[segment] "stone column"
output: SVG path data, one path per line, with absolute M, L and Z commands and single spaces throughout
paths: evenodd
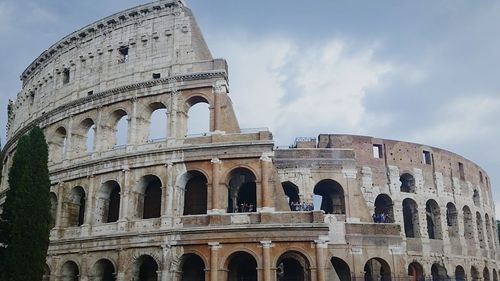
M 120 182 L 120 205 L 119 214 L 118 227 L 119 231 L 127 231 L 128 229 L 129 210 L 129 199 L 130 191 L 126 187 L 129 180 L 130 169 L 128 167 L 124 167 L 122 171 L 122 178 Z
M 162 245 L 162 263 L 161 268 L 163 269 L 162 271 L 161 278 L 158 278 L 158 280 L 165 281 L 169 281 L 169 258 L 171 251 L 171 245 L 169 244 L 165 245 Z
M 55 228 L 57 229 L 61 228 L 62 224 L 63 206 L 63 202 L 65 198 L 64 189 L 64 182 L 60 182 L 58 188 L 58 198 L 57 207 L 55 224 Z
M 180 95 L 179 94 L 178 89 L 176 85 L 171 85 L 170 88 L 171 94 L 170 107 L 168 111 L 168 123 L 169 129 L 167 130 L 168 134 L 168 137 L 173 138 L 179 138 L 180 133 L 177 127 L 178 127 L 178 117 L 177 119 L 178 111 L 178 100 Z
M 211 242 L 207 244 L 210 248 L 210 281 L 218 281 L 218 262 L 219 264 L 218 255 L 218 251 L 221 247 L 219 242 Z
M 70 117 L 68 123 L 66 135 L 66 142 L 64 146 L 63 162 L 66 163 L 67 163 L 68 160 L 72 158 L 72 147 L 73 123 L 73 119 L 74 119 L 73 115 L 70 115 Z
M 263 251 L 262 250 L 263 262 L 263 281 L 272 281 L 271 266 L 271 253 L 270 249 L 272 245 L 271 241 L 260 241 Z
M 224 213 L 224 209 L 221 203 L 221 201 L 219 197 L 221 185 L 220 187 L 220 174 L 221 170 L 222 162 L 221 160 L 217 158 L 213 158 L 211 161 L 212 167 L 212 193 L 208 196 L 210 196 L 211 207 L 212 207 L 211 213 Z
M 174 187 L 173 187 L 175 180 L 173 163 L 168 161 L 165 165 L 167 171 L 166 174 L 167 174 L 165 192 L 164 196 L 162 193 L 163 198 L 162 203 L 164 206 L 162 212 L 162 228 L 166 228 L 171 226 L 172 222 L 171 220 L 173 216 L 173 207 Z
M 272 202 L 273 194 L 270 185 L 269 186 L 270 175 L 272 164 L 272 160 L 268 155 L 264 154 L 260 159 L 261 167 L 261 204 L 261 211 L 273 211 Z
M 95 190 L 98 188 L 96 182 L 94 175 L 90 175 L 87 179 L 89 183 L 88 187 L 88 191 L 85 209 L 84 225 L 88 225 L 92 224 L 93 213 L 94 213 L 93 207 L 93 203 L 95 195 Z
M 317 281 L 326 281 L 325 274 L 325 270 L 324 266 L 325 260 L 325 250 L 327 247 L 327 243 L 323 240 L 317 240 L 316 242 L 315 240 L 316 248 L 316 256 L 317 276 Z
M 213 119 L 214 117 L 213 130 L 216 131 L 221 131 L 221 102 L 220 100 L 222 95 L 227 93 L 227 84 L 225 80 L 218 80 L 213 87 L 214 103 L 214 114 Z

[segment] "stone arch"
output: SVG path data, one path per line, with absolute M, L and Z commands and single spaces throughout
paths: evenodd
M 483 281 L 491 281 L 489 269 L 486 267 L 484 267 L 483 272 Z
M 114 264 L 111 260 L 104 258 L 100 259 L 93 265 L 91 273 L 91 280 L 98 281 L 115 281 L 117 272 L 116 273 L 116 268 Z
M 207 98 L 200 94 L 189 97 L 186 101 L 185 111 L 187 116 L 186 127 L 186 135 L 191 135 L 195 134 L 204 133 L 211 131 L 211 114 L 210 110 L 211 104 Z M 205 125 L 199 125 L 203 123 Z
M 407 198 L 404 199 L 402 204 L 403 206 L 403 214 L 404 226 L 405 234 L 407 238 L 416 238 L 420 237 L 420 230 L 418 210 L 418 205 L 413 199 Z
M 79 279 L 80 271 L 79 267 L 76 262 L 72 261 L 66 261 L 62 266 L 60 272 L 60 280 L 63 281 L 78 281 Z
M 314 188 L 313 193 L 322 197 L 321 205 L 321 209 L 327 214 L 345 214 L 346 209 L 345 204 L 344 190 L 342 186 L 338 182 L 331 179 L 324 179 L 317 183 Z
M 66 128 L 63 126 L 59 126 L 54 132 L 52 136 L 49 140 L 50 154 L 50 158 L 53 162 L 57 163 L 60 162 L 65 159 L 66 152 L 68 149 L 68 136 Z
M 421 281 L 425 280 L 425 277 L 423 267 L 419 262 L 413 261 L 415 262 L 410 263 L 408 267 L 408 276 L 410 277 L 409 280 L 412 281 Z
M 451 202 L 449 202 L 446 206 L 446 220 L 448 228 L 448 234 L 450 238 L 457 238 L 459 237 L 458 218 L 458 213 L 455 205 Z M 456 240 L 452 240 L 452 242 L 454 241 L 458 241 Z
M 435 200 L 431 199 L 426 202 L 426 213 L 427 231 L 429 239 L 442 239 L 441 218 L 440 212 L 440 208 L 438 204 Z
M 97 200 L 95 210 L 95 223 L 109 223 L 118 221 L 119 218 L 121 189 L 119 183 L 113 180 L 109 180 L 102 184 L 100 189 L 97 195 Z
M 152 175 L 147 175 L 140 178 L 138 182 L 137 193 L 138 198 L 137 199 L 136 216 L 143 219 L 158 218 L 161 216 L 162 189 L 162 183 L 159 177 Z
M 484 237 L 483 221 L 480 213 L 478 212 L 476 212 L 476 225 L 479 243 L 480 248 L 482 249 L 486 249 L 485 236 Z
M 294 211 L 292 203 L 300 203 L 299 189 L 298 186 L 293 183 L 289 181 L 286 181 L 281 184 L 289 205 L 290 210 Z
M 245 168 L 236 168 L 231 171 L 229 175 L 228 189 L 228 206 L 227 213 L 244 212 L 256 212 L 257 206 L 257 198 L 256 177 L 254 173 L 250 170 Z
M 464 206 L 462 210 L 463 211 L 464 231 L 464 236 L 469 246 L 474 240 L 474 230 L 473 219 L 471 211 L 469 207 L 468 206 Z
M 466 279 L 466 274 L 464 268 L 462 266 L 458 265 L 455 269 L 455 280 L 458 281 L 465 281 Z
M 50 221 L 50 225 L 49 225 L 51 229 L 56 225 L 57 214 L 58 200 L 57 196 L 54 192 L 50 192 L 49 199 L 50 197 L 50 215 L 51 213 Z
M 475 266 L 471 266 L 470 273 L 471 271 L 471 280 L 474 281 L 478 281 L 480 280 L 480 276 L 479 272 Z
M 227 278 L 226 280 L 230 281 L 234 280 L 257 281 L 257 261 L 255 257 L 251 254 L 245 251 L 237 251 L 229 255 L 225 262 L 225 267 L 227 274 Z
M 181 281 L 205 281 L 205 275 L 206 265 L 203 259 L 197 254 L 190 253 L 188 254 L 184 254 L 181 258 L 181 263 L 179 267 L 181 274 Z
M 391 281 L 391 270 L 389 265 L 384 259 L 377 257 L 369 259 L 365 264 L 364 269 L 365 274 L 364 275 L 364 281 Z
M 183 215 L 192 215 L 207 214 L 207 203 L 208 181 L 207 177 L 201 172 L 194 170 L 188 171 L 185 175 L 187 181 L 184 187 L 184 208 Z
M 474 189 L 473 194 L 473 199 L 472 197 L 475 206 L 478 207 L 480 207 L 480 195 L 477 189 Z
M 169 135 L 168 128 L 167 110 L 167 106 L 161 102 L 154 102 L 148 105 L 148 114 L 147 118 L 148 122 L 147 126 L 148 128 L 148 134 L 147 141 L 152 142 L 158 140 L 166 139 Z
M 287 251 L 280 256 L 276 264 L 276 280 L 281 281 L 311 281 L 310 272 L 310 264 L 307 258 L 299 252 L 293 251 Z
M 493 277 L 493 281 L 498 281 L 498 277 L 496 269 L 493 269 L 492 272 Z
M 393 202 L 389 195 L 385 194 L 380 194 L 376 197 L 374 205 L 374 208 L 375 220 L 378 222 L 389 223 L 393 223 L 394 221 L 393 206 Z
M 93 152 L 95 149 L 95 142 L 96 126 L 93 120 L 89 118 L 88 118 L 84 120 L 83 120 L 81 124 L 85 130 L 85 140 L 84 145 L 85 143 L 86 152 L 89 153 Z
M 434 263 L 431 267 L 431 273 L 432 279 L 433 281 L 437 281 L 448 280 L 449 277 L 448 276 L 447 271 L 444 265 L 438 263 Z
M 45 263 L 43 268 L 44 270 L 43 276 L 42 277 L 42 281 L 49 281 L 51 276 L 51 270 L 48 264 Z
M 75 226 L 81 226 L 84 222 L 86 202 L 86 195 L 85 191 L 82 186 L 78 186 L 71 189 L 68 202 L 66 202 L 67 216 L 67 221 L 66 225 L 70 227 Z
M 342 281 L 351 281 L 351 271 L 349 266 L 343 259 L 336 257 L 331 257 L 330 262 L 334 270 L 333 269 L 334 276 L 333 280 Z
M 416 191 L 415 180 L 413 175 L 409 173 L 403 173 L 400 177 L 400 183 L 401 181 L 400 190 L 402 192 L 411 193 L 415 193 Z
M 84 155 L 87 153 L 91 153 L 94 151 L 95 143 L 95 138 L 96 128 L 95 123 L 93 119 L 88 117 L 79 122 L 72 131 L 72 145 L 73 151 L 75 155 Z
M 149 255 L 141 255 L 135 260 L 133 264 L 130 272 L 131 276 L 130 280 L 153 281 L 159 281 L 157 273 L 159 270 L 159 264 L 156 259 Z
M 494 242 L 492 235 L 492 231 L 490 222 L 490 218 L 489 218 L 488 214 L 485 214 L 485 226 L 486 230 L 487 244 L 489 248 L 489 249 L 493 250 L 494 248 Z

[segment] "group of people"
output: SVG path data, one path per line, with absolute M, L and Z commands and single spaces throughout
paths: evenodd
M 384 213 L 377 213 L 379 214 L 374 213 L 372 216 L 374 222 L 377 223 L 390 223 L 391 221 L 390 216 Z
M 255 211 L 254 206 L 253 204 L 244 202 L 240 204 L 236 210 L 236 211 L 240 213 L 249 212 L 253 212 Z
M 304 202 L 300 203 L 301 202 L 292 202 L 290 205 L 292 211 L 313 211 L 314 209 L 314 207 L 312 203 L 308 203 Z

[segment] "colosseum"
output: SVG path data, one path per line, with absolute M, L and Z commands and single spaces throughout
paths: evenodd
M 0 205 L 4 202 L 8 183 L 7 178 L 17 140 L 34 125 L 42 127 L 48 140 L 50 155 L 52 229 L 44 279 L 54 281 L 94 280 L 143 281 L 192 280 L 335 281 L 470 280 L 498 281 L 499 257 L 496 252 L 499 244 L 491 186 L 487 173 L 476 164 L 454 153 L 426 145 L 355 135 L 322 134 L 315 138 L 298 138 L 291 147 L 275 147 L 271 131 L 264 129 L 240 129 L 229 95 L 228 68 L 225 59 L 213 59 L 192 13 L 182 0 L 162 0 L 129 9 L 92 23 L 58 41 L 31 63 L 21 75 L 22 87 L 16 99 L 8 104 L 7 142 L 0 155 L 4 164 L 0 186 Z M 205 103 L 208 132 L 188 135 L 190 108 Z M 151 131 L 166 131 L 164 138 L 152 138 Z M 152 115 L 161 117 L 160 128 L 154 126 Z

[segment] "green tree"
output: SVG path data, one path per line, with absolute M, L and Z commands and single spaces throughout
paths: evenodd
M 32 281 L 41 280 L 44 273 L 46 255 L 49 242 L 50 206 L 50 183 L 47 165 L 48 157 L 48 150 L 44 135 L 40 128 L 36 127 L 31 130 L 29 134 L 19 139 L 11 168 L 8 175 L 9 188 L 0 221 L 0 242 L 3 246 L 0 255 L 0 275 L 0 280 L 11 281 Z

